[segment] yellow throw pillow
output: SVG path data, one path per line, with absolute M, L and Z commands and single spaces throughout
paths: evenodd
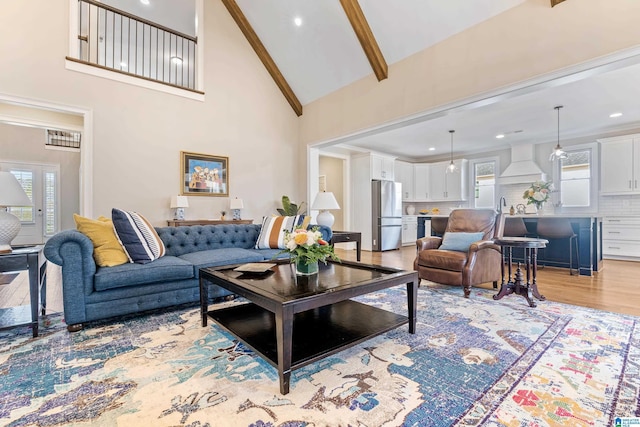
M 119 265 L 130 262 L 127 256 L 116 236 L 111 219 L 102 217 L 97 220 L 86 218 L 74 213 L 74 218 L 78 230 L 87 236 L 92 242 L 94 246 L 94 257 L 96 264 L 102 267 L 107 267 Z

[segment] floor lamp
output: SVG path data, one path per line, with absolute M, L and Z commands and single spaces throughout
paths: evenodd
M 11 172 L 0 171 L 0 253 L 5 253 L 13 251 L 10 244 L 18 234 L 21 228 L 21 223 L 19 218 L 7 211 L 9 207 L 13 207 L 32 206 L 32 203 L 15 176 Z

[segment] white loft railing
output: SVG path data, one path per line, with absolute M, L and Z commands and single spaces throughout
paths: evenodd
M 115 8 L 92 0 L 78 0 L 78 43 L 77 58 L 67 58 L 71 60 L 128 75 L 188 90 L 197 91 L 196 73 L 197 47 L 197 38 L 181 33 Z

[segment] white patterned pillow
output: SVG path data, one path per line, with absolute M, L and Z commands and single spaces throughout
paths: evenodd
M 152 225 L 141 215 L 135 212 L 131 212 L 113 208 L 112 211 L 112 220 L 116 235 L 131 262 L 143 264 L 150 262 L 161 257 L 165 254 L 165 247 L 162 241 Z
M 265 217 L 263 218 L 261 230 L 257 240 L 255 248 L 258 249 L 285 249 L 284 239 L 285 231 L 292 232 L 296 227 L 301 226 L 306 228 L 310 219 L 311 218 L 304 215 L 298 215 L 294 216 L 281 216 Z

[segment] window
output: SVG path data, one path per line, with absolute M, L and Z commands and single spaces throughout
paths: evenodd
M 492 208 L 496 205 L 495 198 L 496 176 L 496 161 L 492 160 L 490 161 L 478 161 L 472 163 L 473 169 L 473 183 L 472 187 L 474 192 L 472 199 L 474 200 L 474 208 Z
M 44 174 L 44 207 L 45 211 L 44 226 L 44 236 L 53 236 L 57 231 L 57 196 L 57 172 L 46 171 Z
M 553 200 L 554 203 L 558 204 L 564 212 L 569 212 L 590 211 L 597 210 L 597 193 L 596 184 L 592 178 L 597 175 L 596 167 L 597 161 L 597 152 L 595 144 L 588 144 L 575 147 L 564 148 L 567 153 L 567 158 L 558 161 L 554 169 L 554 173 L 557 193 Z
M 33 202 L 33 172 L 29 171 L 18 171 L 12 170 L 11 172 L 16 178 L 31 201 Z M 9 212 L 19 218 L 22 223 L 34 223 L 34 206 L 25 206 L 23 207 L 10 207 Z

